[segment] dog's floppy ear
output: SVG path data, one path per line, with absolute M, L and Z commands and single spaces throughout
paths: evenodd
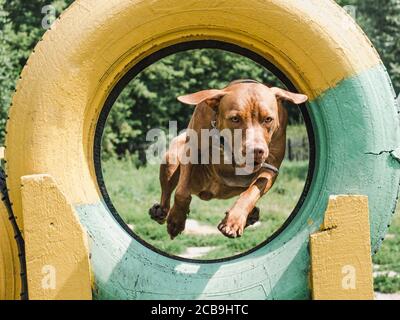
M 226 95 L 228 93 L 223 90 L 212 89 L 210 90 L 206 90 L 200 91 L 196 93 L 186 95 L 178 97 L 178 100 L 182 103 L 189 105 L 198 105 L 203 102 L 207 103 L 211 108 L 216 109 L 218 106 L 222 97 Z
M 304 103 L 308 100 L 308 96 L 307 96 L 303 94 L 293 93 L 280 88 L 274 87 L 270 89 L 274 92 L 274 93 L 278 99 L 289 101 L 296 104 L 300 104 Z

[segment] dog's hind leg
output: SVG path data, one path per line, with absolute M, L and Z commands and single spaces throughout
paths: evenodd
M 254 207 L 254 208 L 251 212 L 247 218 L 247 220 L 245 228 L 246 228 L 253 225 L 259 221 L 260 219 L 260 209 L 258 207 Z

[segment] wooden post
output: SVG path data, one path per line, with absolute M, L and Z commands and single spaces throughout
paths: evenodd
M 28 282 L 29 298 L 33 300 L 84 300 L 92 298 L 91 289 L 91 276 L 89 260 L 89 252 L 86 233 L 81 225 L 73 208 L 67 201 L 65 197 L 60 191 L 52 177 L 48 175 L 34 175 L 22 177 L 22 197 L 26 258 Z
M 329 202 L 321 232 L 311 235 L 310 241 L 311 257 L 311 278 L 313 299 L 320 300 L 357 300 L 374 298 L 370 241 L 370 232 L 368 202 L 367 196 L 331 196 Z

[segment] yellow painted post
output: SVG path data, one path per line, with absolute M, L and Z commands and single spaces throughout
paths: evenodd
M 329 202 L 321 232 L 311 235 L 310 239 L 311 261 L 311 278 L 313 299 L 320 300 L 369 300 L 374 298 L 370 241 L 370 232 L 368 202 L 368 196 L 331 196 Z
M 25 229 L 25 245 L 28 283 L 29 299 L 36 300 L 86 300 L 92 298 L 91 289 L 91 278 L 88 246 L 86 233 L 79 221 L 75 211 L 58 188 L 52 177 L 48 175 L 33 175 L 22 177 L 22 197 L 23 217 Z

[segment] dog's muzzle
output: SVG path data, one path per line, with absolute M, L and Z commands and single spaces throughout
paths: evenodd
M 224 137 L 221 135 L 219 130 L 217 127 L 217 122 L 218 121 L 214 120 L 212 121 L 211 122 L 211 126 L 213 130 L 219 136 L 215 137 L 218 139 L 220 145 L 220 149 L 224 151 L 225 141 Z M 278 175 L 279 173 L 279 169 L 272 165 L 264 162 L 261 166 L 261 168 L 269 170 L 273 172 Z M 235 159 L 234 153 L 232 151 L 232 160 L 233 162 L 232 164 L 235 168 L 237 165 Z

